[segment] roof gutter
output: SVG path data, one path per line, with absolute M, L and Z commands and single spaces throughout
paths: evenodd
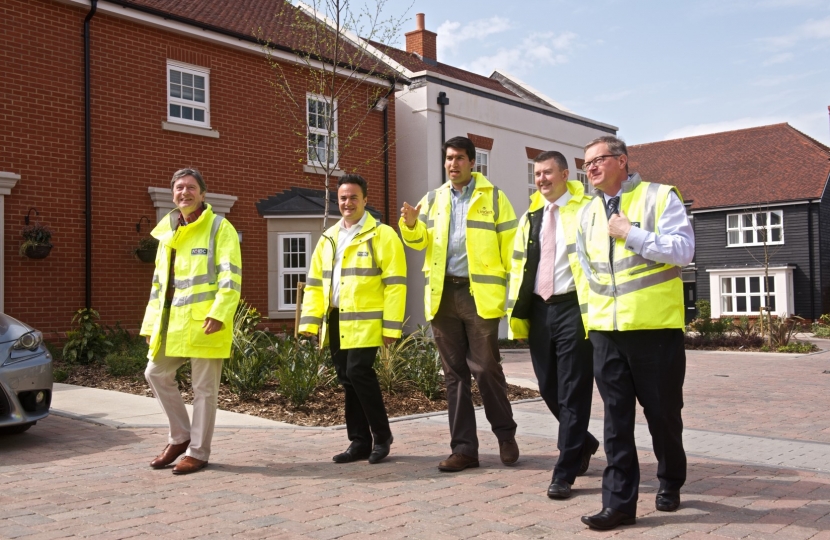
M 85 308 L 91 308 L 92 300 L 92 183 L 91 122 L 91 86 L 90 63 L 90 23 L 96 12 L 98 0 L 91 0 L 91 7 L 84 20 L 83 30 L 84 46 L 84 105 L 85 127 L 85 262 Z

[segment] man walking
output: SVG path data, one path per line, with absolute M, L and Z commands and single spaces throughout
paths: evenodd
M 589 280 L 588 311 L 589 336 L 594 348 L 594 371 L 599 391 L 605 406 L 604 446 L 607 458 L 602 485 L 603 510 L 595 515 L 581 518 L 591 528 L 605 530 L 635 522 L 640 474 L 634 436 L 636 401 L 642 404 L 652 439 L 659 483 L 655 506 L 658 511 L 675 511 L 680 503 L 680 490 L 686 479 L 686 457 L 682 441 L 682 390 L 685 374 L 683 286 L 680 269 L 694 257 L 694 234 L 677 189 L 672 186 L 643 182 L 639 174 L 629 175 L 627 149 L 623 140 L 605 135 L 586 144 L 584 168 L 594 188 L 601 192 L 582 212 L 577 240 L 578 255 Z
M 207 466 L 214 427 L 223 359 L 229 357 L 232 343 L 233 319 L 241 293 L 241 256 L 237 232 L 229 221 L 213 213 L 211 206 L 204 203 L 206 184 L 197 169 L 181 169 L 172 176 L 171 187 L 176 208 L 159 223 L 151 233 L 159 242 L 151 293 L 140 333 L 147 338 L 149 361 L 144 375 L 169 421 L 168 444 L 162 453 L 150 463 L 153 468 L 161 469 L 175 461 L 183 452 L 187 454 L 173 469 L 173 474 L 190 474 Z M 194 396 L 192 426 L 175 378 L 177 369 L 190 358 L 191 376 Z
M 395 231 L 387 225 L 378 223 L 365 209 L 367 198 L 367 183 L 360 175 L 345 175 L 338 182 L 338 204 L 343 219 L 323 233 L 314 251 L 306 284 L 299 331 L 307 335 L 316 335 L 322 324 L 321 348 L 328 341 L 334 366 L 345 393 L 345 411 L 347 434 L 351 444 L 345 451 L 332 457 L 335 463 L 345 463 L 366 459 L 373 465 L 388 456 L 393 439 L 378 380 L 373 367 L 378 347 L 391 344 L 401 337 L 406 297 L 406 263 L 402 244 Z
M 499 443 L 501 462 L 513 465 L 519 458 L 519 448 L 515 441 L 516 428 L 498 349 L 498 325 L 504 311 L 507 281 L 517 220 L 507 197 L 482 174 L 474 172 L 476 151 L 471 139 L 456 136 L 443 144 L 444 164 L 450 182 L 424 196 L 415 208 L 404 201 L 399 227 L 405 244 L 417 250 L 426 249 L 425 276 L 425 317 L 430 322 L 442 362 L 446 382 L 452 454 L 438 465 L 440 471 L 453 472 L 479 466 L 479 442 L 477 437 L 475 413 L 471 396 L 471 374 L 481 394 L 486 416 Z
M 577 221 L 580 210 L 590 203 L 591 198 L 585 195 L 581 182 L 568 180 L 569 172 L 565 156 L 556 150 L 541 153 L 534 161 L 535 183 L 538 191 L 532 195 L 529 209 L 521 218 L 515 239 L 508 308 L 511 338 L 528 339 L 532 361 L 542 397 L 559 422 L 557 446 L 560 452 L 547 493 L 551 499 L 568 499 L 576 477 L 586 473 L 592 455 L 598 450 L 599 442 L 588 430 L 593 389 L 592 348 L 585 330 L 585 313 L 587 309 L 587 284 L 575 251 Z

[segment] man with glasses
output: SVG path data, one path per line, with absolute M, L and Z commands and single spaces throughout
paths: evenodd
M 582 212 L 577 237 L 577 253 L 589 282 L 588 305 L 588 332 L 594 351 L 594 375 L 605 406 L 604 447 L 607 459 L 602 485 L 603 510 L 595 515 L 582 517 L 582 522 L 594 529 L 606 530 L 635 522 L 640 474 L 634 435 L 636 401 L 642 404 L 652 439 L 659 482 L 655 503 L 657 511 L 675 511 L 680 503 L 680 490 L 686 480 L 686 457 L 682 441 L 682 390 L 685 374 L 683 285 L 681 279 L 681 268 L 692 261 L 694 254 L 694 234 L 678 190 L 673 186 L 644 182 L 638 174 L 629 175 L 627 149 L 624 141 L 612 136 L 603 136 L 586 144 L 584 168 L 593 187 L 600 193 Z

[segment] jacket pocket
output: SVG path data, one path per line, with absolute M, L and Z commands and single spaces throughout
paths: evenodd
M 192 307 L 191 313 L 190 336 L 190 344 L 195 347 L 220 348 L 228 343 L 231 338 L 231 331 L 226 324 L 218 331 L 208 335 L 203 327 L 208 310 L 208 306 L 201 307 L 197 304 Z

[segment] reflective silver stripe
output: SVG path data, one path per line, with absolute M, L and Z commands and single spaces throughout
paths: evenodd
M 202 284 L 211 283 L 211 276 L 208 274 L 202 274 L 204 275 L 195 276 L 191 278 L 181 279 L 175 279 L 174 284 L 176 289 L 186 289 L 196 285 Z
M 369 238 L 367 242 L 368 252 L 369 250 L 369 255 L 371 259 L 372 268 L 378 268 L 377 264 L 376 264 L 373 246 L 373 239 Z
M 582 304 L 579 304 L 580 312 L 582 314 L 587 314 L 588 312 L 588 304 L 586 303 Z
M 493 185 L 493 203 L 492 203 L 494 214 L 494 222 L 498 222 L 500 213 L 499 210 L 499 188 Z M 501 231 L 496 230 L 500 233 Z
M 341 272 L 341 276 L 376 276 L 381 275 L 382 271 L 378 268 L 343 268 Z
M 238 283 L 230 279 L 227 279 L 218 281 L 218 288 L 229 289 L 235 290 L 241 292 L 241 284 Z
M 515 306 L 516 302 L 516 299 L 509 299 L 507 303 L 506 309 L 511 309 Z
M 524 252 L 522 251 L 514 250 L 513 255 L 513 259 L 518 260 L 522 260 L 524 257 Z
M 643 273 L 660 268 L 667 265 L 665 263 L 661 263 L 652 261 L 651 263 L 645 266 L 629 272 L 629 275 L 635 275 Z
M 622 192 L 627 193 L 635 190 L 642 180 L 639 173 L 634 173 L 629 179 L 625 180 L 622 184 Z
M 617 274 L 623 271 L 643 265 L 649 268 L 632 272 L 634 274 L 650 269 L 660 264 L 639 255 L 634 254 L 634 255 L 616 261 L 614 267 Z M 609 263 L 596 261 L 591 263 L 591 266 L 597 274 L 603 274 L 610 275 L 611 271 L 611 267 Z
M 425 285 L 428 286 L 429 286 L 430 281 L 430 277 L 427 276 L 425 279 Z
M 419 243 L 424 241 L 425 237 L 423 236 L 422 236 L 417 239 L 413 241 L 410 242 L 412 243 Z
M 418 219 L 427 225 L 428 219 L 427 215 L 423 214 L 419 214 Z
M 645 202 L 643 222 L 642 224 L 643 230 L 650 232 L 655 232 L 656 213 L 657 203 L 657 197 L 661 184 L 652 183 L 648 185 L 645 197 Z
M 339 321 L 351 321 L 374 320 L 383 319 L 383 311 L 376 311 L 374 312 L 343 312 L 339 313 Z
M 668 266 L 665 270 L 623 283 L 616 284 L 616 296 L 620 296 L 634 292 L 653 286 L 667 282 L 675 278 L 680 278 L 682 271 L 680 267 L 676 266 Z M 590 289 L 596 294 L 609 297 L 614 296 L 614 287 L 611 285 L 601 285 L 589 279 Z
M 179 307 L 214 299 L 216 295 L 216 291 L 207 291 L 202 293 L 180 296 L 174 297 L 171 305 Z
M 154 273 L 152 281 L 152 284 L 160 284 L 160 278 L 158 274 Z
M 566 251 L 569 256 L 577 251 L 576 244 L 577 243 L 566 244 Z
M 431 208 L 435 200 L 437 194 L 435 190 L 431 190 L 427 196 L 427 205 L 426 214 L 427 218 L 425 222 L 428 228 L 434 228 L 434 220 L 428 217 L 431 212 Z
M 496 227 L 495 223 L 470 220 L 467 220 L 467 229 L 480 229 L 496 231 Z
M 382 326 L 384 329 L 395 330 L 402 330 L 403 326 L 403 322 L 391 321 L 383 319 Z
M 311 278 L 307 278 L 306 281 L 306 286 L 314 286 L 321 287 L 323 286 L 323 282 L 321 279 Z
M 507 230 L 515 229 L 518 225 L 518 219 L 513 219 L 513 220 L 497 224 L 495 228 L 497 233 L 503 232 Z
M 399 276 L 390 276 L 392 277 L 383 278 L 382 281 L 384 285 L 406 285 L 406 278 Z
M 151 292 L 150 297 L 150 301 L 158 299 L 160 295 L 160 291 L 159 290 L 154 288 Z
M 241 275 L 241 268 L 229 262 L 221 263 L 216 266 L 216 272 L 223 272 L 228 271 L 234 274 Z
M 501 277 L 478 274 L 471 274 L 470 278 L 472 282 L 486 284 L 493 284 L 505 286 L 507 285 L 506 279 Z
M 299 322 L 301 325 L 312 324 L 319 325 L 323 322 L 321 317 L 306 316 L 302 317 L 301 317 Z
M 208 283 L 212 283 L 216 281 L 216 266 L 215 262 L 216 252 L 216 236 L 221 223 L 224 219 L 222 216 L 215 215 L 210 231 L 207 261 L 207 266 L 208 274 L 210 278 Z
M 430 219 L 428 219 L 426 223 L 427 228 L 434 228 L 434 220 Z
M 322 275 L 323 279 L 331 279 L 332 277 L 332 271 L 330 270 L 323 270 Z

